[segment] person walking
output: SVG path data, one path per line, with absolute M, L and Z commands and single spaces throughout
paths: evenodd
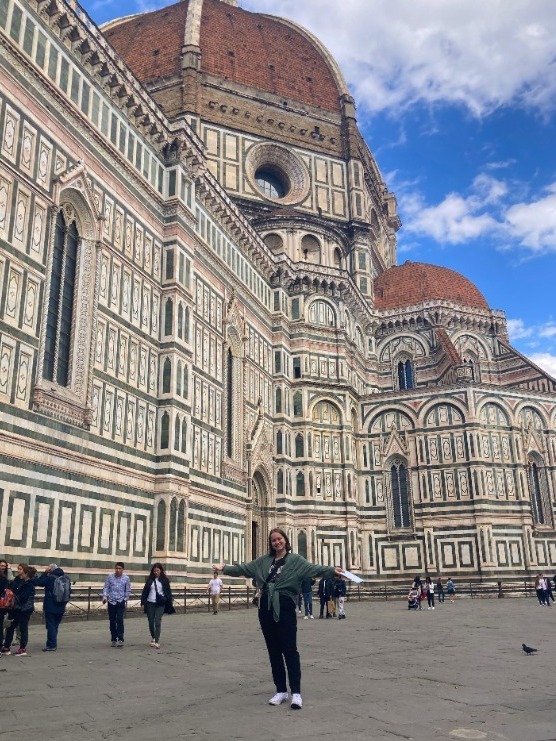
M 155 563 L 152 567 L 149 575 L 146 580 L 141 597 L 141 603 L 147 616 L 149 629 L 151 637 L 150 646 L 160 650 L 161 621 L 164 614 L 174 614 L 175 610 L 173 606 L 173 596 L 168 578 L 161 563 Z
M 301 591 L 303 599 L 304 609 L 305 613 L 304 620 L 313 619 L 312 603 L 313 605 L 312 596 L 312 588 L 315 583 L 315 579 L 309 579 L 303 579 L 301 586 Z
M 278 705 L 288 700 L 286 676 L 286 667 L 291 693 L 291 709 L 302 709 L 300 656 L 297 647 L 297 634 L 296 601 L 301 589 L 301 581 L 322 576 L 332 580 L 336 574 L 342 574 L 342 569 L 312 564 L 298 554 L 292 553 L 290 543 L 285 531 L 277 527 L 269 532 L 268 553 L 250 562 L 236 565 L 221 565 L 212 567 L 228 576 L 255 578 L 261 593 L 259 604 L 259 622 L 265 641 L 269 657 L 276 693 L 268 702 L 272 705 Z
M 444 603 L 445 598 L 443 585 L 441 577 L 438 577 L 437 584 L 436 583 L 438 598 L 438 602 L 440 603 Z
M 5 590 L 8 589 L 11 581 L 11 573 L 8 562 L 3 559 L 0 562 L 0 599 L 3 599 L 5 594 Z M 8 607 L 0 607 L 0 647 L 2 646 L 4 637 L 4 619 L 8 612 Z
M 424 591 L 422 582 L 419 575 L 416 575 L 412 585 L 412 588 L 417 590 L 419 602 L 418 603 L 418 609 L 421 610 L 421 603 L 425 597 L 425 593 Z
M 450 578 L 448 578 L 447 583 L 447 592 L 450 603 L 454 603 L 455 597 L 455 586 L 453 580 Z
M 28 627 L 30 619 L 34 610 L 35 586 L 33 580 L 36 575 L 36 569 L 26 564 L 21 564 L 21 576 L 16 587 L 15 593 L 17 598 L 17 603 L 14 609 L 8 611 L 8 618 L 11 622 L 5 633 L 3 645 L 0 650 L 0 654 L 11 654 L 11 646 L 16 628 L 20 630 L 19 648 L 15 651 L 14 655 L 19 656 L 28 656 L 26 649 L 28 642 Z
M 207 591 L 210 595 L 211 602 L 214 616 L 218 613 L 218 607 L 221 591 L 223 587 L 223 582 L 218 575 L 218 571 L 214 571 L 213 577 L 208 584 Z
M 550 606 L 550 601 L 554 602 L 555 601 L 554 597 L 550 578 L 548 576 L 544 576 L 545 582 L 545 587 L 547 604 Z
M 346 594 L 346 582 L 341 576 L 337 576 L 334 585 L 334 598 L 335 598 L 338 615 L 338 619 L 345 619 L 346 617 L 344 607 L 345 600 Z
M 115 562 L 114 573 L 108 575 L 102 593 L 102 603 L 107 604 L 109 618 L 112 647 L 123 648 L 124 644 L 124 624 L 125 610 L 131 591 L 131 585 L 129 577 L 124 572 L 125 566 L 123 562 Z
M 42 575 L 35 580 L 36 586 L 44 587 L 43 613 L 47 635 L 45 648 L 41 649 L 46 652 L 57 651 L 59 627 L 64 615 L 71 591 L 71 582 L 64 572 L 55 562 L 47 567 Z
M 324 610 L 326 607 L 326 618 L 328 619 L 332 617 L 329 610 L 329 602 L 333 597 L 333 579 L 326 577 L 320 579 L 318 586 L 318 592 L 320 603 L 319 619 L 323 619 Z
M 435 604 L 434 585 L 430 577 L 427 575 L 425 583 L 426 594 L 428 603 L 428 610 L 435 610 Z

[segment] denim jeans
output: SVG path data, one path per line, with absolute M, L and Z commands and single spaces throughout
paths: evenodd
M 155 603 L 147 602 L 146 609 L 150 634 L 154 641 L 159 642 L 161 631 L 161 622 L 165 607 L 164 605 L 158 605 Z
M 305 616 L 309 616 L 312 615 L 312 592 L 304 592 L 303 595 L 304 606 L 305 612 Z
M 124 642 L 124 618 L 126 605 L 125 600 L 114 604 L 108 603 L 108 612 L 110 623 L 110 632 L 112 641 L 118 640 Z
M 45 612 L 44 616 L 47 634 L 46 647 L 51 648 L 57 648 L 57 639 L 59 626 L 64 615 L 51 612 Z

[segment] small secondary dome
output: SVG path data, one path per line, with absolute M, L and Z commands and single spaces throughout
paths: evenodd
M 392 309 L 415 305 L 432 300 L 444 300 L 454 302 L 469 307 L 484 309 L 490 309 L 483 295 L 473 283 L 458 272 L 442 267 L 423 263 L 406 261 L 404 264 L 390 268 L 380 275 L 374 282 L 375 306 L 380 309 Z

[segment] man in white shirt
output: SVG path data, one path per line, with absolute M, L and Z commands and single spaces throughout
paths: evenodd
M 214 615 L 218 614 L 218 606 L 221 590 L 223 586 L 223 582 L 218 576 L 218 571 L 214 570 L 213 577 L 209 582 L 207 590 L 211 597 L 211 601 Z

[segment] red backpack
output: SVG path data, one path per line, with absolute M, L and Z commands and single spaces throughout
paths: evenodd
M 17 603 L 17 599 L 14 591 L 9 588 L 6 588 L 0 596 L 0 609 L 5 609 L 9 610 L 14 608 Z

